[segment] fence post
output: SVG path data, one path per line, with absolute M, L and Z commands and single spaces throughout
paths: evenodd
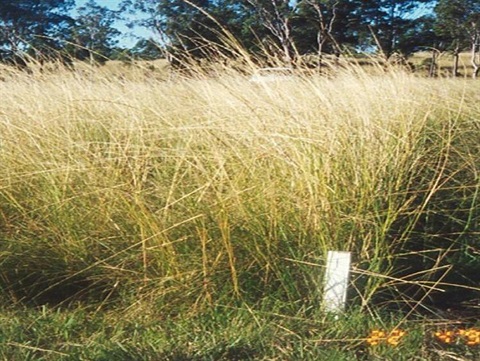
M 323 307 L 326 312 L 339 312 L 344 311 L 345 307 L 349 278 L 351 258 L 351 252 L 335 251 L 328 251 L 324 284 L 323 301 Z

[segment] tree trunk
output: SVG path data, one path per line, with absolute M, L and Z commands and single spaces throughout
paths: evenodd
M 474 68 L 472 76 L 473 79 L 476 79 L 478 76 L 480 72 L 480 67 L 479 65 L 475 65 Z
M 478 77 L 480 70 L 480 64 L 478 51 L 480 46 L 480 35 L 477 31 L 472 39 L 471 59 L 471 63 L 473 67 L 472 79 L 476 79 Z
M 456 47 L 453 54 L 454 56 L 452 73 L 454 77 L 458 77 L 459 76 L 458 72 L 459 56 L 459 49 L 460 48 Z
M 436 77 L 437 75 L 437 59 L 438 53 L 437 49 L 433 49 L 432 52 L 432 56 L 430 65 L 429 70 L 429 77 Z
M 290 50 L 290 45 L 288 41 L 289 40 L 286 40 L 282 42 L 282 50 L 284 54 L 283 55 L 283 60 L 282 58 L 283 63 L 290 67 L 292 64 L 292 58 Z
M 322 35 L 322 31 L 320 28 L 317 33 L 317 44 L 318 46 L 317 51 L 318 61 L 317 65 L 317 69 L 319 73 L 322 73 L 323 53 L 323 49 L 324 39 Z
M 331 11 L 331 17 L 327 24 L 321 6 L 323 6 L 314 0 L 307 0 L 310 6 L 314 8 L 317 14 L 318 20 L 318 24 L 319 28 L 317 32 L 317 42 L 318 48 L 317 52 L 318 56 L 318 68 L 320 73 L 323 63 L 323 48 L 325 44 L 329 41 L 335 49 L 335 53 L 340 52 L 340 47 L 339 45 L 333 36 L 332 33 L 333 26 L 336 20 L 337 14 L 337 8 L 339 1 L 333 2 L 335 3 L 328 5 L 332 7 L 329 8 L 326 3 L 322 5 L 327 7 L 324 9 Z

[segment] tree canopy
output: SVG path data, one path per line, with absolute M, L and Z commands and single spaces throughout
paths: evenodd
M 111 57 L 118 41 L 117 38 L 120 34 L 120 31 L 114 27 L 114 23 L 119 19 L 119 13 L 104 6 L 100 6 L 94 0 L 90 0 L 85 4 L 77 9 L 78 15 L 74 20 L 69 32 L 71 40 L 69 44 L 69 52 L 76 58 L 82 60 L 88 59 L 92 63 L 103 63 Z
M 279 59 L 288 63 L 300 55 L 313 54 L 321 57 L 323 53 L 340 56 L 344 53 L 366 52 L 379 54 L 388 60 L 394 53 L 406 56 L 423 49 L 435 49 L 439 51 L 450 51 L 456 56 L 462 51 L 472 51 L 472 66 L 477 67 L 480 42 L 480 0 L 225 0 L 122 0 L 122 13 L 141 14 L 136 23 L 154 31 L 158 36 L 151 42 L 140 42 L 129 52 L 138 56 L 145 53 L 150 58 L 173 52 L 199 58 L 219 54 L 228 57 L 234 53 L 229 47 L 233 42 L 246 51 L 260 56 L 266 53 L 278 55 Z M 120 31 L 114 27 L 122 14 L 91 0 L 71 12 L 75 5 L 75 0 L 2 0 L 0 4 L 0 56 L 4 59 L 19 53 L 46 53 L 47 49 L 66 52 L 72 57 L 98 61 L 122 53 L 116 44 Z
M 422 16 L 414 16 L 419 9 L 429 5 L 433 7 L 438 1 L 425 0 L 224 0 L 124 0 L 125 6 L 150 14 L 150 20 L 146 24 L 154 28 L 167 39 L 166 43 L 175 47 L 193 51 L 202 47 L 201 43 L 222 42 L 221 36 L 224 30 L 228 31 L 250 50 L 265 49 L 265 44 L 277 49 L 285 59 L 289 59 L 297 54 L 324 52 L 338 54 L 346 50 L 353 51 L 376 51 L 388 58 L 396 52 L 406 55 L 418 50 L 423 46 L 432 46 L 427 44 L 429 33 L 425 25 L 430 23 Z
M 20 51 L 32 50 L 47 52 L 51 49 L 57 49 L 61 47 L 64 36 L 72 21 L 69 12 L 74 5 L 74 0 L 4 0 L 0 2 L 0 54 L 3 59 L 12 57 Z

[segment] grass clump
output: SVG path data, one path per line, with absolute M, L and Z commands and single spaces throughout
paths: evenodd
M 222 77 L 148 80 L 102 74 L 72 72 L 48 75 L 18 75 L 0 84 L 0 161 L 4 170 L 0 178 L 0 285 L 6 302 L 22 307 L 43 306 L 40 318 L 52 319 L 54 330 L 42 331 L 46 335 L 60 335 L 70 317 L 80 317 L 78 335 L 55 340 L 38 335 L 24 335 L 19 324 L 5 331 L 4 357 L 35 357 L 39 359 L 97 359 L 118 354 L 115 359 L 303 359 L 350 359 L 371 351 L 364 346 L 369 320 L 381 319 L 379 310 L 405 309 L 409 317 L 427 312 L 436 314 L 440 290 L 461 286 L 475 296 L 473 274 L 479 270 L 476 253 L 478 174 L 478 106 L 475 100 L 478 85 L 472 82 L 422 79 L 399 71 L 374 76 L 359 69 L 347 69 L 330 78 L 304 74 L 272 82 L 251 82 L 243 76 L 231 72 Z M 332 327 L 319 310 L 325 252 L 335 249 L 354 252 L 351 310 L 359 314 L 359 323 L 343 321 Z M 326 339 L 344 340 L 341 348 L 316 347 Z M 87 357 L 74 345 L 96 345 Z M 37 317 L 35 307 L 13 312 Z M 89 316 L 98 324 L 96 332 L 89 329 Z M 419 355 L 413 346 L 405 355 Z M 414 336 L 409 345 L 423 342 Z M 122 320 L 111 314 L 122 313 Z

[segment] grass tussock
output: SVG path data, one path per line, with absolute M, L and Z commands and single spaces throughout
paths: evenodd
M 471 81 L 421 79 L 398 70 L 381 74 L 351 66 L 330 77 L 299 74 L 272 81 L 254 82 L 232 71 L 212 77 L 200 75 L 191 78 L 155 76 L 156 68 L 104 72 L 82 71 L 7 75 L 0 84 L 0 256 L 0 286 L 5 300 L 16 304 L 65 306 L 79 303 L 96 313 L 119 309 L 128 321 L 139 317 L 201 319 L 220 306 L 247 312 L 217 316 L 248 323 L 227 326 L 238 338 L 246 359 L 261 359 L 256 352 L 273 357 L 301 352 L 319 352 L 314 341 L 297 347 L 303 335 L 293 330 L 318 312 L 326 251 L 343 250 L 354 252 L 351 307 L 372 316 L 380 309 L 405 308 L 410 314 L 435 311 L 437 296 L 462 287 L 474 295 L 479 250 L 475 240 L 478 230 L 479 119 L 478 84 Z M 262 324 L 269 314 L 296 320 L 293 325 L 275 320 L 283 337 L 291 336 L 296 342 L 283 342 L 267 350 L 253 340 L 239 331 Z M 230 359 L 228 340 L 188 341 L 179 333 L 178 344 L 193 345 L 198 342 L 216 349 L 200 351 L 213 356 L 227 342 L 215 359 Z M 46 347 L 31 345 L 20 352 L 40 351 Z M 198 348 L 184 351 L 203 359 Z M 331 338 L 349 339 L 350 330 Z M 171 349 L 170 359 L 182 359 Z M 173 347 L 154 344 L 152 349 Z

